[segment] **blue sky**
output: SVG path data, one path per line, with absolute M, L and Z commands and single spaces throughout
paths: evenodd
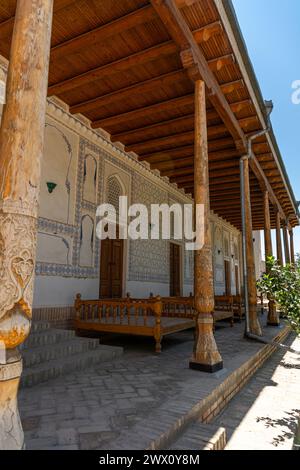
M 300 59 L 299 55 L 300 37 L 300 0 L 233 0 L 233 2 L 248 49 L 264 98 L 274 100 L 274 109 L 272 115 L 272 122 L 275 133 L 296 199 L 300 201 L 300 105 L 292 104 L 292 83 L 296 80 L 300 80 Z M 300 253 L 300 228 L 296 228 L 295 233 L 295 251 Z

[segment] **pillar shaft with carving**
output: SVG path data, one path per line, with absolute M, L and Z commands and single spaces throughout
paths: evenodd
M 271 232 L 270 204 L 269 203 L 269 195 L 266 190 L 264 193 L 264 217 L 265 225 L 264 229 L 265 249 L 265 255 L 266 261 L 268 257 L 273 256 L 273 252 Z M 276 305 L 274 301 L 269 298 L 268 315 L 268 326 L 277 326 L 280 324 L 279 317 L 276 310 Z
M 194 197 L 196 205 L 203 205 L 204 209 L 204 215 L 203 220 L 198 221 L 198 226 L 204 226 L 204 243 L 202 248 L 195 251 L 194 274 L 194 285 L 195 307 L 197 314 L 197 319 L 196 338 L 193 357 L 190 363 L 191 368 L 208 372 L 215 372 L 223 367 L 222 359 L 218 351 L 213 332 L 214 293 L 212 252 L 210 226 L 209 172 L 208 171 L 208 152 L 205 86 L 204 82 L 200 80 L 195 80 L 195 138 L 194 161 Z
M 7 92 L 6 103 L 4 107 L 0 132 L 0 355 L 0 449 L 19 449 L 23 447 L 23 435 L 17 408 L 17 393 L 22 367 L 22 361 L 16 348 L 26 339 L 30 331 L 32 308 L 34 273 L 36 250 L 37 220 L 41 164 L 43 148 L 47 89 L 53 4 L 53 0 L 18 0 L 16 10 L 7 80 Z
M 244 203 L 245 221 L 244 234 L 246 246 L 247 283 L 249 314 L 249 328 L 251 333 L 262 336 L 262 330 L 257 315 L 257 297 L 256 276 L 255 263 L 253 239 L 252 219 L 250 186 L 249 171 L 249 160 L 246 156 L 242 161 L 242 173 L 244 193 Z
M 283 266 L 283 252 L 282 248 L 281 231 L 281 219 L 279 211 L 277 211 L 276 216 L 276 234 L 277 254 L 277 258 L 280 265 Z

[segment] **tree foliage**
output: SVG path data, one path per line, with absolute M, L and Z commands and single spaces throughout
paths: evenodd
M 266 271 L 258 282 L 257 286 L 260 292 L 267 295 L 279 305 L 283 316 L 287 319 L 293 329 L 300 335 L 300 258 L 299 254 L 294 265 L 281 266 L 274 257 L 269 257 L 266 262 Z

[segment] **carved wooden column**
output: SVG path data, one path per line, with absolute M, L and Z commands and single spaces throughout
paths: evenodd
M 25 340 L 30 331 L 32 306 L 34 272 L 36 252 L 36 238 L 41 161 L 43 153 L 43 146 L 50 46 L 53 0 L 18 0 L 16 10 L 7 81 L 7 97 L 3 112 L 0 134 L 0 449 L 21 449 L 23 445 L 23 434 L 17 406 L 17 393 L 22 367 L 22 360 L 16 348 Z
M 289 231 L 290 239 L 290 255 L 291 263 L 294 264 L 295 264 L 295 258 L 294 241 L 294 237 L 293 230 L 292 227 Z
M 204 246 L 199 250 L 195 251 L 194 272 L 194 285 L 195 307 L 197 314 L 197 325 L 196 338 L 193 357 L 190 363 L 190 368 L 208 372 L 214 372 L 223 368 L 223 364 L 222 359 L 218 351 L 213 332 L 214 293 L 212 252 L 210 226 L 209 174 L 208 169 L 207 119 L 206 114 L 205 83 L 198 79 L 195 83 L 195 138 L 194 161 L 194 194 L 195 204 L 204 205 L 204 220 L 199 221 L 200 224 L 204 224 Z
M 265 248 L 265 255 L 266 261 L 268 257 L 273 256 L 272 240 L 271 233 L 270 205 L 269 204 L 269 195 L 266 190 L 264 193 L 264 214 L 265 226 L 264 230 Z M 267 322 L 269 326 L 279 326 L 280 322 L 279 320 L 279 316 L 276 311 L 276 305 L 274 301 L 269 298 L 269 303 L 268 322 Z
M 291 263 L 289 247 L 288 233 L 287 229 L 287 225 L 285 222 L 282 229 L 283 233 L 284 244 L 285 258 L 285 263 L 286 265 Z
M 247 276 L 246 280 L 247 284 L 249 315 L 249 325 L 250 333 L 257 335 L 262 336 L 262 330 L 257 315 L 257 298 L 256 277 L 253 238 L 251 204 L 249 169 L 249 158 L 245 156 L 242 160 L 242 175 L 241 187 L 243 190 L 244 207 L 242 209 L 245 215 L 245 225 L 243 228 L 243 237 L 245 238 L 246 250 L 245 257 Z
M 281 219 L 279 211 L 277 211 L 276 216 L 276 234 L 277 254 L 277 258 L 280 265 L 283 266 L 283 252 L 282 248 L 281 231 Z

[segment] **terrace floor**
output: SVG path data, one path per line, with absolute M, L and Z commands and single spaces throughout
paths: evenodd
M 19 391 L 19 402 L 21 417 L 25 433 L 26 449 L 127 449 L 168 448 L 176 438 L 174 428 L 183 433 L 187 426 L 196 419 L 201 419 L 201 407 L 204 401 L 247 363 L 265 350 L 266 346 L 259 343 L 243 339 L 243 325 L 237 324 L 232 329 L 225 323 L 217 327 L 216 340 L 224 361 L 224 369 L 212 375 L 190 370 L 188 366 L 193 344 L 193 331 L 187 331 L 166 337 L 163 342 L 163 351 L 161 355 L 153 354 L 153 339 L 120 336 L 106 337 L 103 343 L 124 346 L 124 355 L 120 358 L 88 368 L 84 371 L 73 373 L 37 386 Z M 266 388 L 274 385 L 273 373 L 280 362 L 286 362 L 286 350 L 278 349 L 265 365 L 271 364 L 261 379 L 253 378 L 257 383 L 250 389 L 254 399 L 241 403 L 242 408 L 235 410 L 237 426 L 260 393 Z M 280 397 L 275 400 L 276 420 L 280 419 L 280 412 L 289 413 L 300 408 L 300 395 L 293 393 L 285 408 L 279 407 Z M 291 368 L 283 366 L 285 372 L 293 374 L 293 386 L 300 388 L 299 361 L 298 368 L 293 368 L 300 357 L 292 353 L 293 358 Z M 277 328 L 265 328 L 266 337 L 272 338 L 285 331 Z M 229 434 L 234 434 L 235 422 L 231 420 Z M 290 345 L 296 340 L 292 334 L 285 342 Z M 261 409 L 261 415 L 267 425 L 268 410 L 264 414 Z M 287 393 L 288 387 L 281 387 L 281 393 Z M 224 419 L 225 429 L 228 417 L 225 410 Z M 274 429 L 274 436 L 278 434 L 278 429 Z M 298 341 L 296 349 L 300 349 L 299 339 Z M 285 380 L 281 373 L 280 380 Z M 248 389 L 249 383 L 242 391 Z

